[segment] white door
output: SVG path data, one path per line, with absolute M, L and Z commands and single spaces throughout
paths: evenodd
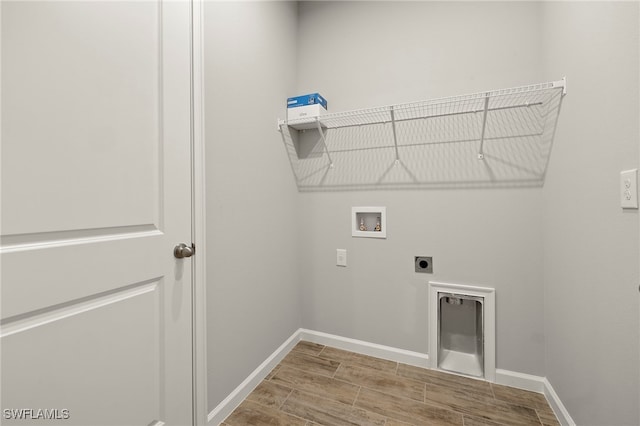
M 3 424 L 48 424 L 47 418 L 64 425 L 192 425 L 192 258 L 175 259 L 173 249 L 178 242 L 191 242 L 190 123 L 190 6 L 189 2 L 120 1 L 62 2 L 1 1 L 2 72 L 1 219 L 1 403 Z

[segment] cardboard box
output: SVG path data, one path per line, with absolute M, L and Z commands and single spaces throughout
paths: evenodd
M 287 99 L 287 120 L 303 120 L 308 118 L 311 119 L 315 118 L 327 112 L 327 103 L 326 99 L 317 93 L 310 94 L 293 97 Z
M 302 107 L 315 104 L 319 104 L 323 106 L 326 111 L 328 109 L 327 100 L 318 93 L 313 93 L 295 97 L 291 97 L 287 99 L 287 108 L 293 108 Z
M 326 109 L 320 104 L 315 104 L 311 105 L 303 106 L 292 108 L 287 108 L 287 120 L 295 120 L 307 118 L 313 119 L 321 115 L 326 113 Z

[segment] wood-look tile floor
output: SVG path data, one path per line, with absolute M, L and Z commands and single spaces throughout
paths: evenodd
M 454 425 L 470 426 L 521 425 L 551 426 L 560 425 L 543 395 L 473 379 L 371 357 L 313 343 L 302 341 L 270 373 L 232 414 L 221 424 L 225 426 L 276 425 L 308 426 L 377 425 L 383 426 Z

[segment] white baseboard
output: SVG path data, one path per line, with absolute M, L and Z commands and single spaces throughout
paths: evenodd
M 227 397 L 213 410 L 208 414 L 208 425 L 218 425 L 232 413 L 235 409 L 288 353 L 301 340 L 312 342 L 375 357 L 420 367 L 425 368 L 431 368 L 428 354 L 420 353 L 377 344 L 316 331 L 301 328 L 296 331 L 272 354 L 259 366 Z M 574 422 L 547 379 L 543 377 L 500 369 L 496 369 L 495 383 L 544 394 L 562 426 L 576 426 Z
M 544 393 L 544 379 L 543 377 L 500 369 L 496 369 L 496 374 L 495 383 L 516 388 L 540 393 Z
M 562 402 L 550 383 L 547 378 L 543 378 L 544 386 L 544 394 L 551 407 L 559 421 L 561 425 L 566 426 L 576 426 L 576 424 L 570 415 L 568 411 Z
M 320 332 L 304 329 L 299 329 L 300 339 L 337 348 L 353 352 L 402 363 L 425 368 L 430 368 L 429 355 L 420 353 L 396 348 L 368 342 Z
M 506 370 L 496 369 L 496 383 L 503 385 L 531 391 L 544 394 L 549 404 L 559 421 L 563 426 L 577 426 L 573 420 L 548 380 L 544 377 L 521 373 Z
M 218 425 L 223 422 L 258 385 L 269 373 L 290 351 L 300 340 L 300 330 L 298 330 L 290 337 L 277 349 L 219 404 L 208 414 L 208 425 Z

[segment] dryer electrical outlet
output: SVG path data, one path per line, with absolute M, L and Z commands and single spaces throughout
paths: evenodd
M 433 273 L 433 262 L 432 257 L 428 256 L 414 256 L 415 268 L 415 272 L 424 273 Z

